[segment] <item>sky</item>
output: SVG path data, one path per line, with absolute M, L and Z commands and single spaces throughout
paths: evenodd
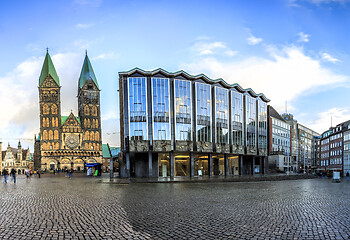
M 77 116 L 77 85 L 86 49 L 101 89 L 102 140 L 113 146 L 119 146 L 118 73 L 137 67 L 147 70 L 162 68 L 171 72 L 182 70 L 194 75 L 202 73 L 213 79 L 222 78 L 229 83 L 238 83 L 244 88 L 251 88 L 257 93 L 263 93 L 271 100 L 270 104 L 280 113 L 292 113 L 298 122 L 320 133 L 337 124 L 350 119 L 350 30 L 350 1 L 346 0 L 231 0 L 225 1 L 183 0 L 131 0 L 127 1 L 105 0 L 14 1 L 0 1 L 0 139 L 3 143 L 3 151 L 9 142 L 14 147 L 20 138 L 23 147 L 33 149 L 34 137 L 39 131 L 39 107 L 38 82 L 47 47 L 60 78 L 62 115 L 68 115 L 71 111 Z

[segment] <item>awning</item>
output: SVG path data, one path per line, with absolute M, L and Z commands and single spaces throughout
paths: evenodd
M 93 167 L 98 166 L 101 164 L 99 163 L 88 163 L 87 162 L 86 167 Z

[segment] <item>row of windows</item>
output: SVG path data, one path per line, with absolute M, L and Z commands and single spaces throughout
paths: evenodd
M 85 132 L 84 136 L 84 140 L 89 141 L 100 141 L 100 136 L 99 132 L 95 131 L 97 132 L 90 131 L 92 132 L 86 131 L 88 132 Z
M 48 104 L 44 104 L 43 107 L 43 114 L 48 115 L 46 114 L 50 114 L 50 106 L 49 108 Z M 58 108 L 56 104 L 52 104 L 51 107 L 51 114 L 57 114 L 58 112 Z
M 333 141 L 334 140 L 342 137 L 342 134 L 340 133 L 335 135 L 334 135 L 330 137 L 330 141 Z
M 350 131 L 348 131 L 344 133 L 344 141 L 349 141 L 350 139 Z M 350 126 L 350 125 L 349 124 L 349 126 Z
M 46 131 L 48 130 L 44 130 L 43 133 L 42 141 L 43 140 L 58 140 L 59 138 L 59 134 L 58 130 L 53 130 L 55 131 L 50 130 Z
M 288 147 L 290 146 L 290 142 L 287 140 L 280 139 L 274 138 L 273 139 L 273 144 L 284 146 Z
M 337 142 L 330 144 L 330 148 L 341 147 L 342 146 L 342 142 Z
M 321 145 L 323 145 L 329 143 L 329 138 L 328 138 L 326 139 L 325 139 L 321 141 Z
M 43 143 L 42 146 L 42 150 L 58 150 L 59 148 L 59 144 L 57 141 L 56 143 L 52 142 L 50 143 Z
M 97 107 L 93 105 L 90 107 L 87 105 L 85 105 L 84 108 L 84 115 L 89 116 L 89 115 L 96 116 L 97 116 L 98 112 Z
M 229 106 L 228 102 L 229 90 L 215 86 L 215 134 L 215 141 L 218 143 L 229 143 L 229 124 L 232 126 L 233 144 L 243 145 L 243 112 L 243 94 L 237 92 L 231 91 L 231 106 L 232 122 L 229 123 Z M 128 78 L 129 119 L 130 135 L 130 140 L 148 140 L 147 117 L 147 89 L 146 78 Z M 170 131 L 170 94 L 169 79 L 163 78 L 151 78 L 153 138 L 155 140 L 170 140 L 171 136 Z M 175 140 L 192 141 L 192 85 L 190 81 L 178 80 L 174 80 L 174 89 L 175 131 Z M 210 84 L 195 83 L 196 103 L 196 133 L 197 141 L 207 142 L 211 142 L 212 136 L 212 96 L 211 92 L 212 88 Z M 256 130 L 258 130 L 259 138 L 259 145 L 266 148 L 267 129 L 266 103 L 259 101 L 252 97 L 246 95 L 247 145 L 256 146 Z M 256 107 L 258 103 L 258 111 L 259 125 L 256 127 Z
M 328 158 L 329 156 L 329 152 L 325 153 L 323 153 L 321 154 L 321 158 Z
M 321 151 L 328 151 L 329 149 L 329 145 L 328 145 L 321 147 Z
M 273 128 L 272 131 L 274 134 L 279 135 L 284 137 L 289 138 L 290 136 L 289 132 L 284 131 L 284 130 Z
M 84 127 L 87 128 L 99 128 L 99 123 L 98 119 L 92 119 L 92 121 L 89 120 L 91 119 L 84 119 Z
M 288 124 L 273 118 L 272 119 L 272 124 L 283 128 L 287 130 L 290 130 L 290 125 Z
M 336 150 L 334 151 L 330 151 L 330 156 L 342 155 L 340 154 L 342 154 L 342 150 Z
M 326 166 L 338 164 L 342 164 L 342 158 L 333 158 L 335 159 L 325 160 L 320 161 L 320 166 Z
M 42 126 L 45 127 L 50 127 L 50 122 L 50 118 L 42 118 Z M 57 117 L 53 117 L 51 120 L 52 120 L 51 123 L 51 127 L 58 127 L 58 119 Z

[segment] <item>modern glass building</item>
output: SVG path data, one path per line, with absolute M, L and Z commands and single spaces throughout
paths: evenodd
M 193 76 L 183 71 L 171 73 L 159 68 L 150 72 L 136 68 L 129 71 L 119 73 L 120 113 L 121 145 L 123 160 L 120 167 L 122 177 L 154 177 L 236 175 L 265 173 L 267 165 L 267 104 L 269 100 L 262 94 L 257 94 L 251 89 L 244 89 L 238 84 L 229 84 L 221 79 L 213 80 L 202 74 Z

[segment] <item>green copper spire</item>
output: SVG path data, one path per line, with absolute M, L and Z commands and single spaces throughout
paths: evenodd
M 89 59 L 86 52 L 86 54 L 83 65 L 79 80 L 79 88 L 82 88 L 86 82 L 86 81 L 90 79 L 96 84 L 97 88 L 99 88 L 99 86 L 95 75 L 91 64 Z
M 58 85 L 59 87 L 60 83 L 59 82 L 59 78 L 57 74 L 53 63 L 47 49 L 47 51 L 44 62 L 39 80 L 39 87 L 43 83 L 47 76 L 50 75 L 55 81 Z

